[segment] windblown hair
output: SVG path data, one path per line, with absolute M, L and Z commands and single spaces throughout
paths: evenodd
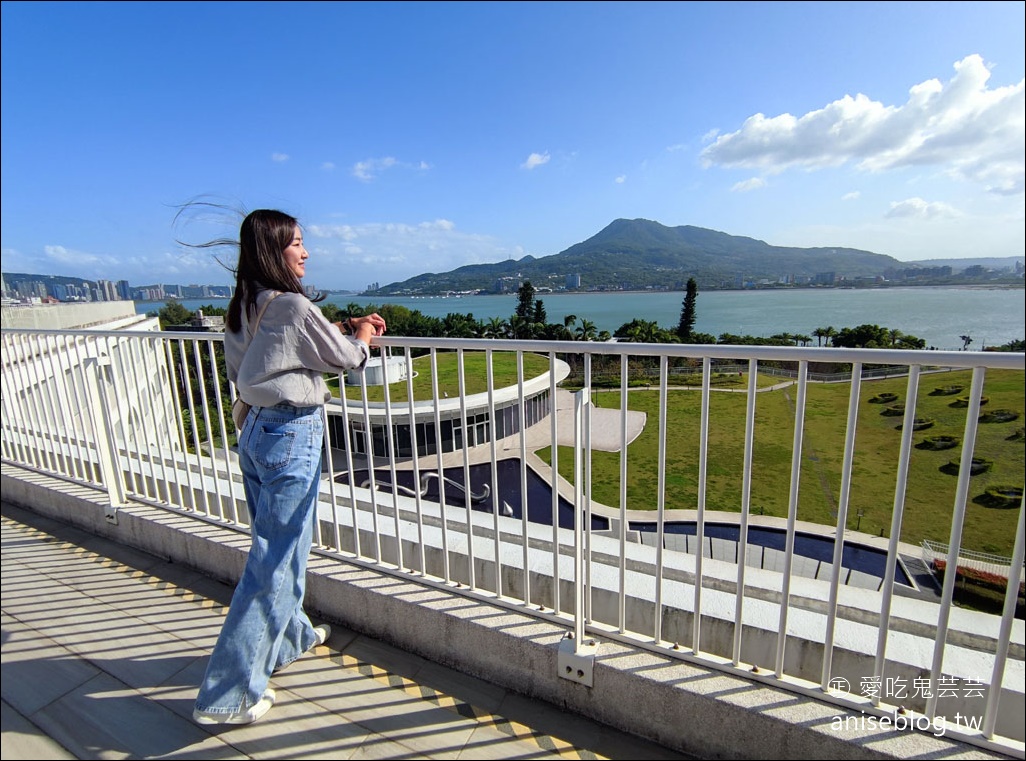
M 283 253 L 293 240 L 298 222 L 294 217 L 279 211 L 260 209 L 247 214 L 240 227 L 239 253 L 236 271 L 236 288 L 228 308 L 226 328 L 237 333 L 242 327 L 243 308 L 250 314 L 254 314 L 257 293 L 264 288 L 285 292 L 304 293 L 301 282 L 285 264 Z
M 283 252 L 292 243 L 298 222 L 294 217 L 277 210 L 260 209 L 248 213 L 242 221 L 238 241 L 224 238 L 197 244 L 179 243 L 194 248 L 213 248 L 226 247 L 237 248 L 238 258 L 235 268 L 222 263 L 236 277 L 236 287 L 228 307 L 225 327 L 233 333 L 242 330 L 243 309 L 249 317 L 255 316 L 257 295 L 260 290 L 269 289 L 306 295 L 303 285 L 285 262 Z M 221 204 L 195 200 L 182 206 L 176 216 L 176 224 L 186 211 L 212 209 L 222 212 L 231 210 Z M 320 294 L 310 300 L 316 302 L 325 299 L 327 294 Z

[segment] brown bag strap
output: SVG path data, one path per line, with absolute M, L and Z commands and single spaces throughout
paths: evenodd
M 264 313 L 269 305 L 277 296 L 281 295 L 281 292 L 275 291 L 267 300 L 258 312 L 256 320 L 249 331 L 250 343 L 257 332 Z
M 247 351 L 259 327 L 260 322 L 265 312 L 271 301 L 281 294 L 281 292 L 275 291 L 265 302 L 259 311 L 255 321 L 248 331 L 249 335 L 249 340 L 246 346 Z M 241 399 L 241 395 L 237 395 L 236 401 L 241 401 L 245 402 Z

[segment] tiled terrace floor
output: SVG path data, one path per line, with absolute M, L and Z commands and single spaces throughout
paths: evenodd
M 684 756 L 440 666 L 336 625 L 327 643 L 273 678 L 278 703 L 259 723 L 230 729 L 199 727 L 190 720 L 193 700 L 232 589 L 190 570 L 3 503 L 2 514 L 2 759 L 102 758 L 291 759 L 321 758 L 528 759 L 573 758 L 670 759 Z

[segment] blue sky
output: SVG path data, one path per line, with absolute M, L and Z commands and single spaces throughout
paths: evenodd
M 229 283 L 231 253 L 183 248 L 174 239 L 198 242 L 237 233 L 238 217 L 193 213 L 174 224 L 176 206 L 197 198 L 244 209 L 279 208 L 300 218 L 311 254 L 306 281 L 320 288 L 356 290 L 467 264 L 552 255 L 594 235 L 616 218 L 646 218 L 669 226 L 694 225 L 783 245 L 859 247 L 905 260 L 1021 255 L 1026 247 L 1024 216 L 1024 7 L 1024 2 L 512 2 L 282 2 L 2 2 L 2 157 L 2 257 L 4 270 L 150 283 Z

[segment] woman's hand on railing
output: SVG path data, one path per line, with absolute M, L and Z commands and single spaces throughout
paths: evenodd
M 385 333 L 387 328 L 385 320 L 377 313 L 358 317 L 352 317 L 340 323 L 336 323 L 343 332 L 353 335 L 356 339 L 368 344 L 372 344 L 372 339 Z

